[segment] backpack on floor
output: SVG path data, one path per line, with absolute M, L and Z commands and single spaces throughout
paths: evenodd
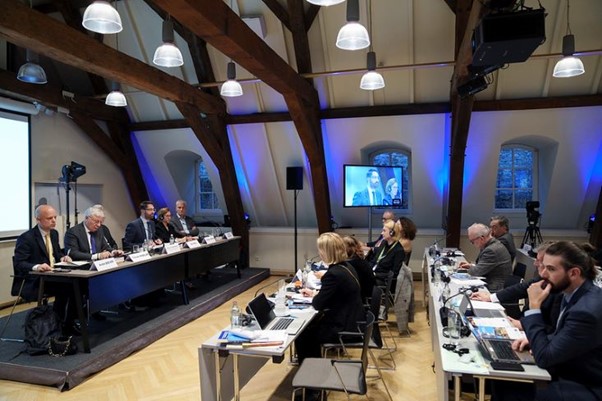
M 26 345 L 25 351 L 30 355 L 37 355 L 48 354 L 50 339 L 61 337 L 61 329 L 60 318 L 50 305 L 42 305 L 36 307 L 30 311 L 26 317 L 24 325 L 25 333 L 25 337 L 24 341 Z

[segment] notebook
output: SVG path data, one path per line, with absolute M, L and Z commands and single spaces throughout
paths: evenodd
M 463 321 L 469 328 L 471 332 L 476 339 L 483 355 L 492 361 L 510 363 L 535 364 L 535 361 L 532 355 L 527 351 L 518 352 L 511 348 L 514 340 L 509 338 L 487 338 L 483 337 L 480 330 L 463 316 L 462 317 Z
M 304 319 L 289 317 L 276 317 L 275 313 L 264 293 L 261 293 L 249 302 L 247 309 L 254 317 L 262 330 L 286 330 L 287 334 L 294 335 L 300 330 L 304 323 Z

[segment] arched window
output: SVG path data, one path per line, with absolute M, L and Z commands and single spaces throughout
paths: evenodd
M 501 146 L 499 157 L 495 199 L 495 209 L 524 209 L 527 202 L 538 198 L 537 190 L 537 150 L 532 147 L 514 144 Z
M 394 148 L 387 149 L 380 149 L 369 154 L 370 164 L 377 166 L 402 166 L 402 199 L 400 209 L 408 209 L 409 207 L 410 184 L 409 176 L 410 177 L 409 167 L 410 165 L 410 152 L 402 149 Z
M 213 190 L 213 187 L 203 160 L 199 159 L 197 162 L 198 180 L 197 203 L 198 211 L 201 212 L 203 211 L 220 209 L 219 201 L 217 196 Z

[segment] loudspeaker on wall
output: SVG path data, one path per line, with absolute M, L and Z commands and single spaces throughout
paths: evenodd
M 303 167 L 287 167 L 287 190 L 303 190 Z

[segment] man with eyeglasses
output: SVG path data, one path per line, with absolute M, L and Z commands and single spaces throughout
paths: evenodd
M 112 248 L 103 234 L 101 228 L 104 217 L 104 211 L 100 208 L 94 206 L 87 209 L 84 213 L 84 221 L 76 225 L 68 230 L 65 235 L 65 248 L 69 255 L 74 260 L 89 260 L 94 261 L 122 255 L 121 251 Z
M 496 292 L 503 289 L 505 281 L 512 273 L 512 262 L 509 252 L 503 244 L 492 236 L 489 227 L 480 223 L 475 223 L 468 228 L 468 238 L 471 243 L 480 250 L 474 265 L 464 261 L 459 265 L 460 269 L 466 269 L 471 276 L 480 276 L 485 277 L 489 291 Z
M 149 201 L 143 201 L 140 205 L 140 217 L 130 222 L 126 227 L 124 238 L 124 249 L 131 250 L 134 245 L 141 245 L 147 241 L 151 240 L 158 245 L 163 243 L 156 235 L 156 228 L 154 219 L 155 209 L 153 202 Z

